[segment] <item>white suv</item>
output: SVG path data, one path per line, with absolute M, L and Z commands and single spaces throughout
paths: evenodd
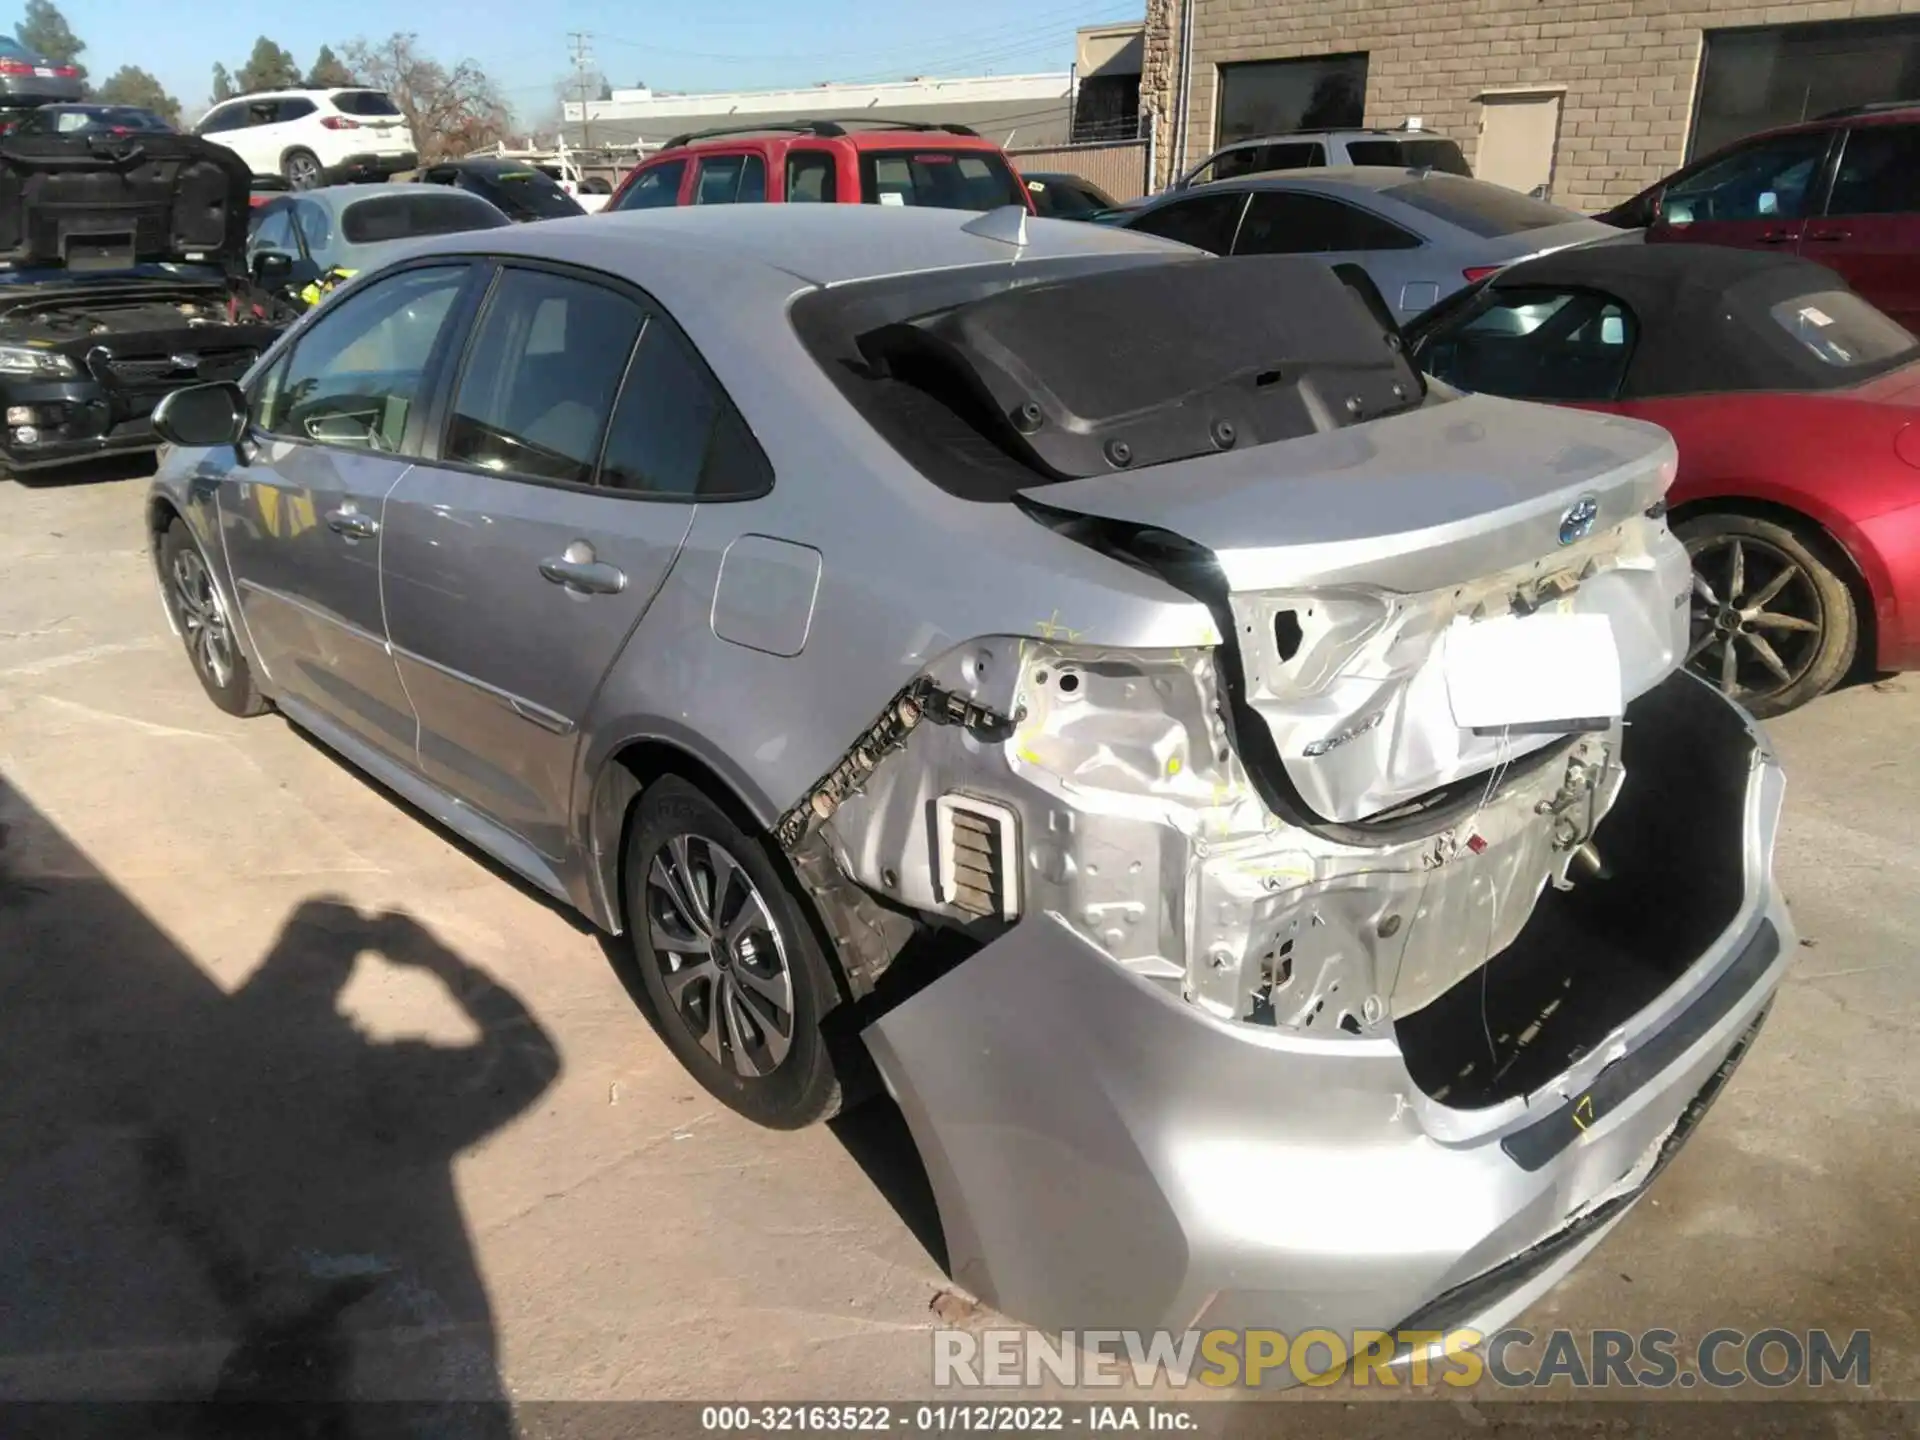
M 245 95 L 214 106 L 194 128 L 194 132 L 238 153 L 257 175 L 279 176 L 295 191 L 347 180 L 380 180 L 417 166 L 416 144 L 404 116 L 392 99 L 382 91 L 360 88 L 293 90 Z

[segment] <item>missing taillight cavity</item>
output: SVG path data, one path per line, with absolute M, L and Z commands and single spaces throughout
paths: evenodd
M 1288 609 L 1280 612 L 1274 617 L 1274 631 L 1277 654 L 1282 663 L 1290 662 L 1298 652 L 1303 638 L 1303 631 L 1297 610 Z

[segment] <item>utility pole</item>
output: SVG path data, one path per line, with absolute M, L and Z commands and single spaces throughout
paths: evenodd
M 591 47 L 592 35 L 588 32 L 571 32 L 569 38 L 573 48 L 573 58 L 581 99 L 582 137 L 582 150 L 591 149 L 589 106 L 592 98 L 591 75 L 592 56 Z

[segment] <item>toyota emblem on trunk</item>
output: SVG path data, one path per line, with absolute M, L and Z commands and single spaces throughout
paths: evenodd
M 1558 538 L 1561 545 L 1570 545 L 1586 537 L 1591 533 L 1598 515 L 1598 498 L 1589 495 L 1582 497 L 1563 513 L 1559 524 Z

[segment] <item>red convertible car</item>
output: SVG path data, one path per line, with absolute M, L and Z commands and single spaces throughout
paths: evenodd
M 1671 523 L 1695 565 L 1691 666 L 1758 716 L 1778 715 L 1825 692 L 1861 663 L 1884 671 L 1920 668 L 1920 341 L 1822 266 L 1790 256 L 1710 246 L 1650 245 L 1625 237 L 1512 265 L 1451 298 L 1407 326 L 1406 341 L 1424 371 L 1458 389 L 1616 412 L 1660 424 L 1678 441 L 1679 473 L 1669 493 Z

